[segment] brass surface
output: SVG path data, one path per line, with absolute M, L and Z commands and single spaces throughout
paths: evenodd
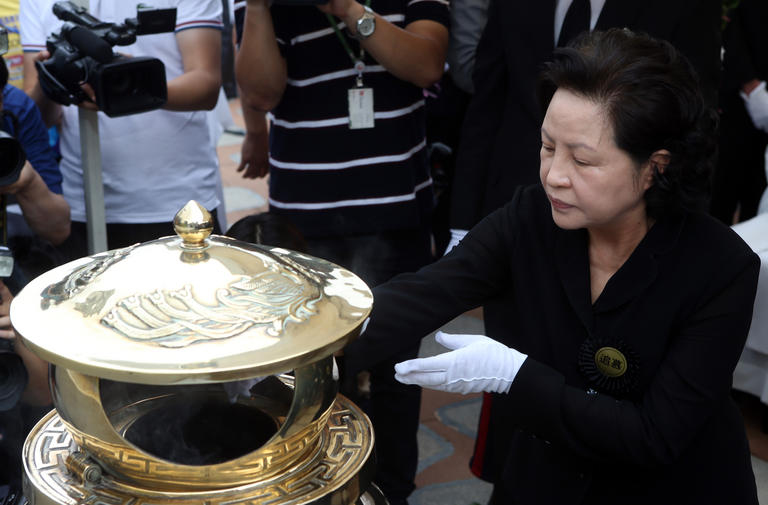
M 15 299 L 11 308 L 11 320 L 26 345 L 44 360 L 85 374 L 119 381 L 148 384 L 185 384 L 223 382 L 285 372 L 307 365 L 338 350 L 357 334 L 372 305 L 372 295 L 366 285 L 352 273 L 324 260 L 278 248 L 256 246 L 218 236 L 210 236 L 196 252 L 183 244 L 191 238 L 170 237 L 77 260 L 52 270 L 30 282 Z
M 189 201 L 176 215 L 173 222 L 175 231 L 183 240 L 182 247 L 190 249 L 199 249 L 205 247 L 207 238 L 211 235 L 214 227 L 213 219 L 210 213 L 201 205 L 195 201 Z
M 84 482 L 74 473 L 67 471 L 65 460 L 78 451 L 78 446 L 60 417 L 53 411 L 43 418 L 31 432 L 24 446 L 23 459 L 25 474 L 24 491 L 31 505 L 71 505 L 93 503 L 116 505 L 175 505 L 198 504 L 221 505 L 237 503 L 259 505 L 296 505 L 305 504 L 328 505 L 351 505 L 369 488 L 373 439 L 370 422 L 356 405 L 339 395 L 320 434 L 319 451 L 311 458 L 304 459 L 281 473 L 255 483 L 219 489 L 179 492 L 155 490 L 124 483 L 105 472 L 97 482 Z
M 284 249 L 253 245 L 210 234 L 213 226 L 210 214 L 196 202 L 189 202 L 173 220 L 177 235 L 77 260 L 47 272 L 29 283 L 11 304 L 11 319 L 22 340 L 35 354 L 52 363 L 51 388 L 55 409 L 28 436 L 24 450 L 25 492 L 32 503 L 50 504 L 265 504 L 350 505 L 365 496 L 370 483 L 370 457 L 374 441 L 370 422 L 355 405 L 337 394 L 337 382 L 332 379 L 332 354 L 357 335 L 372 307 L 372 294 L 366 285 L 349 271 L 323 260 Z
M 326 425 L 337 390 L 331 375 L 331 356 L 294 371 L 295 379 L 287 388 L 292 392 L 282 403 L 273 399 L 271 405 L 257 402 L 254 407 L 275 419 L 275 433 L 261 446 L 242 456 L 216 464 L 192 465 L 166 459 L 128 441 L 124 434 L 136 420 L 162 405 L 181 405 L 176 400 L 183 396 L 184 401 L 192 404 L 204 402 L 218 395 L 223 405 L 229 401 L 223 388 L 219 384 L 197 386 L 196 390 L 177 386 L 151 387 L 120 383 L 116 384 L 60 367 L 54 367 L 52 380 L 54 403 L 61 419 L 80 448 L 99 463 L 110 473 L 123 481 L 150 488 L 176 491 L 221 488 L 263 481 L 303 460 L 312 459 L 320 448 L 320 435 Z

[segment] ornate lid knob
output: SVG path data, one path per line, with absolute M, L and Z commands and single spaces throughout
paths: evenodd
M 175 231 L 183 240 L 183 247 L 188 248 L 197 249 L 205 247 L 206 243 L 206 239 L 210 236 L 213 230 L 213 219 L 211 214 L 204 207 L 194 200 L 190 200 L 176 215 L 173 222 Z

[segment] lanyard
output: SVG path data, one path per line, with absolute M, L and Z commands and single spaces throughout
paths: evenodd
M 359 57 L 355 57 L 354 53 L 345 36 L 341 32 L 336 21 L 332 15 L 328 13 L 325 14 L 336 35 L 353 64 L 353 68 L 357 71 L 356 83 L 357 87 L 363 87 L 363 71 L 365 67 L 364 61 L 365 52 L 361 45 Z M 366 0 L 365 6 L 370 8 L 371 0 Z

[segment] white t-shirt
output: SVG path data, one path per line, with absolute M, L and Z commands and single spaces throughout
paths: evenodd
M 208 209 L 214 209 L 219 203 L 216 193 L 216 183 L 218 176 L 218 158 L 210 140 L 206 111 L 182 112 L 157 110 L 112 119 L 99 111 L 99 130 L 107 223 L 147 223 L 171 221 L 184 204 L 193 199 Z M 86 220 L 79 133 L 78 110 L 76 106 L 63 107 L 61 139 L 63 193 L 71 208 L 72 220 L 82 222 Z M 52 33 L 58 33 L 62 23 L 52 12 L 53 0 L 20 0 L 20 17 L 22 45 L 25 52 L 35 52 L 45 49 L 46 38 Z M 135 44 L 128 46 L 114 46 L 114 51 L 135 56 L 149 56 L 159 58 L 165 65 L 167 82 L 183 74 L 182 58 L 174 32 L 158 34 L 138 36 Z M 222 28 L 220 0 L 152 0 L 151 6 L 157 8 L 177 7 L 176 32 L 192 28 Z M 127 18 L 136 17 L 136 2 L 121 0 L 90 0 L 90 13 L 102 21 L 121 23 Z

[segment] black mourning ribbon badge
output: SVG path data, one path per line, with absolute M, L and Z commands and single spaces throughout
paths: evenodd
M 593 388 L 599 392 L 613 396 L 620 397 L 629 395 L 637 386 L 639 367 L 639 357 L 633 350 L 620 339 L 614 339 L 589 337 L 582 344 L 579 353 L 579 368 L 582 374 Z

